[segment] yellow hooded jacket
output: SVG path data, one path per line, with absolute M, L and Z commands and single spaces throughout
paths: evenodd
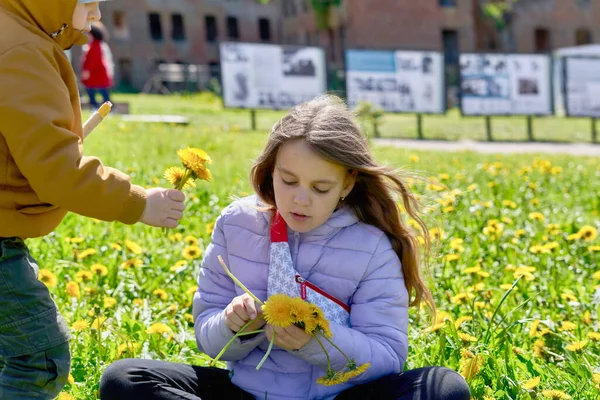
M 104 167 L 97 158 L 83 156 L 82 123 L 79 94 L 75 74 L 63 50 L 87 42 L 84 34 L 70 27 L 77 0 L 0 0 L 0 24 L 2 31 L 0 38 L 0 237 L 15 237 L 28 238 L 46 235 L 56 228 L 68 211 L 106 221 L 118 221 L 128 224 L 136 223 L 140 219 L 146 204 L 145 189 L 131 184 L 128 176 L 114 169 Z

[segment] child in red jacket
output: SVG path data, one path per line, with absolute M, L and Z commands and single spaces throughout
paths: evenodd
M 108 45 L 105 41 L 105 36 L 103 32 L 99 27 L 93 25 L 89 34 L 91 40 L 89 44 L 83 46 L 83 62 L 81 78 L 89 97 L 90 104 L 95 110 L 100 107 L 96 99 L 97 92 L 101 94 L 104 102 L 110 101 L 109 89 L 113 86 L 114 72 L 114 67 L 112 54 Z

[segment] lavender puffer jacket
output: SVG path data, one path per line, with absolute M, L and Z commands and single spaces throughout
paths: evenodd
M 275 346 L 261 370 L 254 369 L 265 354 L 269 343 L 264 333 L 247 340 L 236 339 L 222 358 L 232 372 L 232 382 L 258 399 L 278 400 L 291 399 L 332 399 L 342 391 L 354 385 L 370 381 L 385 375 L 402 371 L 408 351 L 408 294 L 404 283 L 400 260 L 383 232 L 372 226 L 361 223 L 349 209 L 342 208 L 333 213 L 326 223 L 307 233 L 299 233 L 289 230 L 289 242 L 293 261 L 298 273 L 312 283 L 351 306 L 350 328 L 332 324 L 333 341 L 350 357 L 354 357 L 358 364 L 371 363 L 371 367 L 363 374 L 347 383 L 328 387 L 317 384 L 316 380 L 324 375 L 327 365 L 325 354 L 314 338 L 299 351 L 287 351 Z M 217 258 L 220 254 L 232 272 L 261 300 L 266 300 L 268 279 L 270 238 L 269 225 L 272 215 L 260 210 L 255 195 L 234 202 L 224 210 L 216 222 L 211 242 L 206 250 L 198 280 L 199 287 L 194 297 L 193 308 L 196 338 L 199 349 L 214 358 L 235 334 L 224 324 L 224 310 L 233 298 L 244 293 L 225 273 Z M 326 344 L 334 370 L 343 370 L 347 360 L 332 345 Z

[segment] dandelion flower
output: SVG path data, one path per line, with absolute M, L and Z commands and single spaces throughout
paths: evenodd
M 173 242 L 181 241 L 182 239 L 182 234 L 178 232 L 169 236 L 169 240 Z
M 72 298 L 80 298 L 81 294 L 79 285 L 75 282 L 69 282 L 66 284 L 66 288 L 65 290 L 67 295 Z
M 108 273 L 108 269 L 106 266 L 99 264 L 95 264 L 90 267 L 91 272 L 96 275 L 102 276 L 106 276 Z
M 192 188 L 196 186 L 195 182 L 193 180 L 187 179 L 182 187 L 182 183 L 186 177 L 186 171 L 179 167 L 171 167 L 166 170 L 164 174 L 164 178 L 172 185 L 177 188 L 184 188 L 182 189 Z
M 538 332 L 538 328 L 541 321 L 540 320 L 537 320 L 533 321 L 530 327 L 529 333 L 529 337 L 531 338 L 536 337 L 536 336 Z
M 197 178 L 208 182 L 212 181 L 212 175 L 209 169 L 204 169 L 197 174 Z
M 579 342 L 574 342 L 566 346 L 566 350 L 574 352 L 579 352 L 583 350 L 587 344 L 589 342 L 585 341 L 577 341 Z
M 108 309 L 112 308 L 116 305 L 117 301 L 115 298 L 111 297 L 105 297 L 103 301 L 104 308 Z
M 74 378 L 71 373 L 70 375 L 69 373 L 68 377 L 68 381 L 67 379 L 68 384 L 73 385 L 75 382 Z
M 168 333 L 172 332 L 171 328 L 166 325 L 167 324 L 161 323 L 157 323 L 153 324 L 148 328 L 146 332 L 150 334 L 159 334 Z
M 262 307 L 265 320 L 268 324 L 284 328 L 291 326 L 294 322 L 294 318 L 291 312 L 292 297 L 282 294 L 276 294 L 269 297 Z
M 83 320 L 79 320 L 75 322 L 74 322 L 72 326 L 72 329 L 76 331 L 82 331 L 88 328 L 89 327 L 89 323 L 87 321 Z
M 77 254 L 77 259 L 81 260 L 93 255 L 97 254 L 97 250 L 92 248 L 89 248 Z
M 544 390 L 543 392 L 542 390 L 542 395 L 551 399 L 556 400 L 567 400 L 571 399 L 571 396 L 559 390 Z
M 85 270 L 77 272 L 75 277 L 77 282 L 88 282 L 92 279 L 93 275 L 92 272 Z
M 593 341 L 600 341 L 600 333 L 598 332 L 589 332 L 587 336 L 588 338 L 589 339 Z
M 205 228 L 207 235 L 212 235 L 212 233 L 214 229 L 214 222 L 209 222 L 211 223 L 207 223 Z
M 189 235 L 182 240 L 189 246 L 195 246 L 199 243 L 197 238 L 193 236 Z
M 346 382 L 351 379 L 357 377 L 363 373 L 369 368 L 371 364 L 367 363 L 350 370 L 346 372 L 342 375 L 343 382 Z
M 202 249 L 198 246 L 187 246 L 187 247 L 183 249 L 182 254 L 183 257 L 188 260 L 193 260 L 199 258 L 202 254 Z
M 153 295 L 154 295 L 160 299 L 162 300 L 166 300 L 168 299 L 168 295 L 165 290 L 161 289 L 157 289 L 153 291 Z
M 538 386 L 540 382 L 540 376 L 533 378 L 526 381 L 522 383 L 523 388 L 528 389 L 526 390 L 531 390 Z
M 130 240 L 126 240 L 125 243 L 127 249 L 131 252 L 137 255 L 139 255 L 142 253 L 142 249 L 140 245 L 135 242 Z
M 571 331 L 575 330 L 577 326 L 576 325 L 575 323 L 568 321 L 563 321 L 561 326 L 562 327 L 558 329 L 561 331 Z
M 533 351 L 535 356 L 541 358 L 543 358 L 545 354 L 545 347 L 546 349 L 545 340 L 543 339 L 539 339 L 535 341 Z
M 583 239 L 588 242 L 593 241 L 598 237 L 598 232 L 596 228 L 592 226 L 583 226 L 579 231 L 578 233 L 581 239 Z
M 484 360 L 482 355 L 477 355 L 472 358 L 462 358 L 460 364 L 461 364 L 459 372 L 464 378 L 468 381 L 472 380 L 482 369 Z
M 118 244 L 114 243 L 110 243 L 109 245 L 113 250 L 120 251 L 122 250 L 122 246 Z
M 317 379 L 316 383 L 326 386 L 331 386 L 340 384 L 345 382 L 344 378 L 344 374 L 343 374 L 339 372 L 331 371 L 331 373 L 328 372 L 328 374 L 322 377 Z
M 460 339 L 464 342 L 473 342 L 477 341 L 477 338 L 469 334 L 460 332 L 459 331 L 458 335 Z
M 140 307 L 142 307 L 144 303 L 145 302 L 141 299 L 137 298 L 132 301 L 133 306 Z
M 532 220 L 539 221 L 543 221 L 545 220 L 545 216 L 542 213 L 538 212 L 533 212 L 529 214 L 529 218 Z
M 52 288 L 56 286 L 58 281 L 56 275 L 49 270 L 47 269 L 40 269 L 39 271 L 38 278 L 40 281 L 44 283 L 47 287 Z
M 472 317 L 468 316 L 460 316 L 455 322 L 455 328 L 458 329 L 459 329 L 461 325 L 465 322 L 468 322 L 472 320 Z
M 107 319 L 107 317 L 103 316 L 97 318 L 92 322 L 91 329 L 96 330 L 98 330 L 103 324 Z
M 187 169 L 191 171 L 194 177 L 199 177 L 206 169 L 206 164 L 212 163 L 212 161 L 208 155 L 203 151 L 199 149 L 189 147 L 176 151 L 183 164 Z
M 63 393 L 60 393 L 57 399 L 58 400 L 76 400 L 76 398 L 72 395 L 65 392 L 61 392 Z

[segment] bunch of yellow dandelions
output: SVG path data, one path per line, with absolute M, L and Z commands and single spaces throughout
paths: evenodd
M 206 165 L 212 163 L 212 161 L 208 154 L 201 149 L 186 147 L 186 148 L 178 150 L 177 153 L 182 163 L 184 168 L 178 167 L 173 167 L 169 168 L 165 171 L 164 176 L 175 188 L 179 190 L 191 187 L 195 187 L 195 180 L 198 179 L 207 181 L 211 181 L 212 176 Z
M 302 329 L 319 343 L 327 358 L 327 366 L 326 375 L 317 379 L 317 383 L 327 386 L 340 384 L 360 375 L 370 367 L 369 363 L 358 366 L 355 360 L 349 357 L 331 340 L 332 336 L 328 321 L 320 308 L 298 297 L 291 297 L 284 294 L 276 294 L 271 296 L 263 303 L 240 282 L 228 269 L 221 256 L 218 256 L 219 261 L 229 277 L 259 304 L 261 305 L 265 321 L 272 326 L 284 328 L 294 325 Z M 347 372 L 336 371 L 332 368 L 330 358 L 325 347 L 323 346 L 322 339 L 326 340 L 346 358 L 347 362 L 346 366 Z M 254 321 L 252 320 L 242 327 L 211 362 L 213 367 L 220 358 L 237 337 L 264 332 L 264 329 L 247 332 L 244 330 Z M 256 370 L 260 369 L 272 350 L 276 333 L 273 332 L 267 352 L 257 366 Z

